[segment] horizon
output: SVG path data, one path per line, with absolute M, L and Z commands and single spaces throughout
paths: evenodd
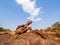
M 30 4 L 31 2 L 27 2 L 27 4 L 23 3 L 23 4 L 21 4 L 20 0 L 19 1 L 18 3 L 17 0 L 0 0 L 0 24 L 2 27 L 10 29 L 14 31 L 18 25 L 25 24 L 27 21 L 32 18 L 33 21 L 33 23 L 30 25 L 32 27 L 32 29 L 42 29 L 43 28 L 51 27 L 54 23 L 59 21 L 60 22 L 60 5 L 59 4 L 60 4 L 60 0 L 35 0 L 35 2 L 32 2 L 36 4 L 33 4 L 31 8 L 28 8 L 26 9 L 26 7 L 23 6 L 29 6 L 29 5 L 27 5 L 27 4 Z M 31 10 L 34 10 L 34 11 L 30 12 Z M 28 11 L 27 9 L 29 9 Z M 37 10 L 37 12 L 35 10 Z M 34 0 L 31 1 L 34 1 Z M 35 7 L 35 6 L 37 6 Z M 32 9 L 32 8 L 34 8 Z M 30 0 L 29 0 L 30 1 Z M 25 5 L 24 4 L 25 4 Z M 34 15 L 33 15 L 34 14 Z M 33 16 L 33 17 L 32 17 Z

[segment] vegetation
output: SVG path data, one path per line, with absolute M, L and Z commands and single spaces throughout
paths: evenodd
M 0 27 L 0 31 L 3 31 L 3 29 L 4 28 Z
M 52 25 L 52 30 L 56 32 L 57 36 L 59 36 L 60 38 L 60 22 L 57 22 Z
M 46 30 L 45 28 L 45 32 L 49 32 L 50 34 L 50 32 L 53 33 L 51 32 L 58 34 L 56 35 L 60 37 L 60 22 L 57 22 L 55 23 L 50 27 L 49 26 Z
M 8 29 L 5 29 L 2 27 L 0 27 L 0 32 L 5 31 L 3 32 L 8 32 L 12 30 Z
M 60 37 L 60 22 L 57 22 L 52 25 L 52 26 L 45 29 L 40 29 L 41 32 L 45 32 L 53 34 L 55 34 Z M 12 30 L 9 29 L 5 29 L 2 27 L 0 27 L 0 33 L 1 31 L 10 32 Z M 32 30 L 31 26 L 29 29 Z M 28 32 L 29 32 L 29 31 L 28 30 Z

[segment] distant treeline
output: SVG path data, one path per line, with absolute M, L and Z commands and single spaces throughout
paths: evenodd
M 40 29 L 40 31 L 45 31 L 46 32 L 51 31 L 52 32 L 56 32 L 57 35 L 60 36 L 60 22 L 57 22 L 55 23 L 50 27 L 45 28 L 47 29 Z M 0 32 L 3 31 L 13 31 L 9 29 L 5 29 L 2 27 L 0 27 Z
M 13 30 L 2 28 L 4 27 L 0 27 L 0 32 L 5 31 L 11 31 Z
M 56 32 L 57 36 L 59 36 L 60 38 L 60 22 L 57 22 L 55 23 L 50 27 L 45 28 L 47 29 L 40 29 L 40 31 L 45 31 L 46 32 L 51 31 L 52 32 Z

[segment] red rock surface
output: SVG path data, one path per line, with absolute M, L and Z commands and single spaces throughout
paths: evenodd
M 20 35 L 16 34 L 18 35 L 14 35 L 7 34 L 3 35 L 0 35 L 0 45 L 60 45 L 59 43 L 54 40 L 49 39 L 45 39 L 43 38 L 39 35 L 35 33 L 24 33 Z

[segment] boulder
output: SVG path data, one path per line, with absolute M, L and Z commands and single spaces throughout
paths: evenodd
M 0 45 L 60 45 L 59 43 L 54 40 L 49 39 L 45 39 L 40 36 L 36 33 L 35 33 L 29 32 L 31 33 L 24 33 L 20 35 L 17 34 L 12 36 L 12 35 L 7 34 L 5 35 L 0 35 L 1 39 L 0 37 Z
M 15 30 L 16 34 L 20 34 L 24 33 L 29 29 L 30 29 L 29 25 L 33 22 L 30 20 L 25 24 L 20 25 L 16 28 L 16 32 Z

